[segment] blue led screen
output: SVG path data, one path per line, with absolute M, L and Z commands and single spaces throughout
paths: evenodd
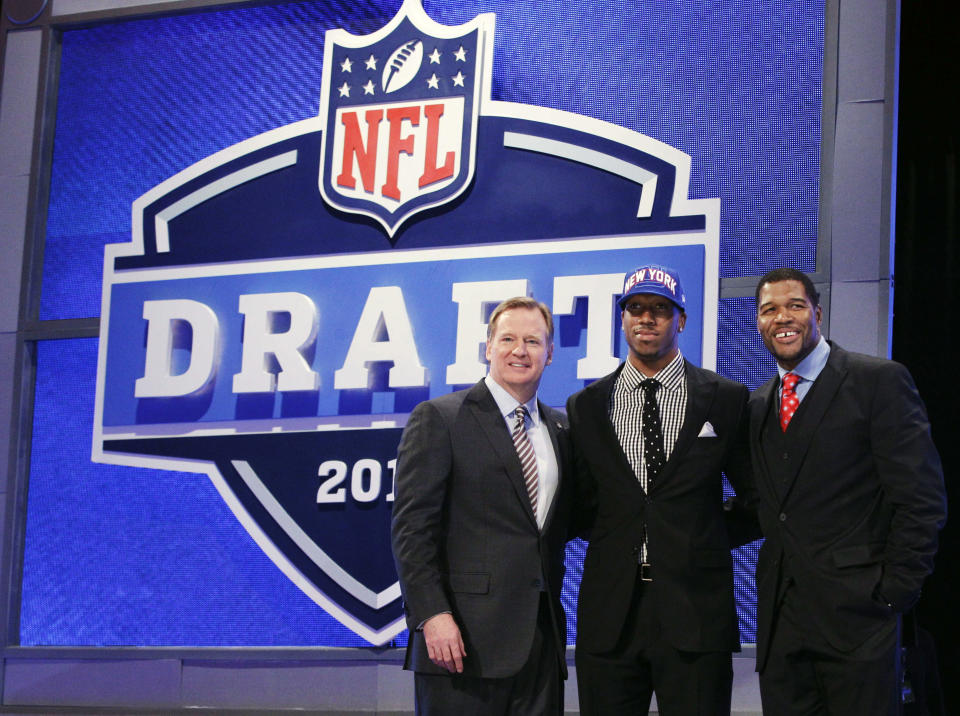
M 237 646 L 361 646 L 367 643 L 334 620 L 285 577 L 246 533 L 205 475 L 96 464 L 90 461 L 98 340 L 94 339 L 40 341 L 37 345 L 37 369 L 26 542 L 24 548 L 20 639 L 22 645 L 95 646 Z
M 813 271 L 817 222 L 823 38 L 823 2 L 771 5 L 757 0 L 704 4 L 600 2 L 574 5 L 557 0 L 529 4 L 511 1 L 446 3 L 425 1 L 425 11 L 440 23 L 463 23 L 482 12 L 497 13 L 493 68 L 493 99 L 560 109 L 608 121 L 645 134 L 690 154 L 692 161 L 690 197 L 722 199 L 720 276 L 759 275 L 789 259 L 797 268 Z M 131 202 L 158 183 L 213 152 L 270 129 L 318 114 L 324 30 L 341 27 L 355 33 L 370 33 L 390 20 L 400 2 L 296 3 L 126 22 L 64 32 L 40 313 L 41 320 L 98 316 L 103 245 L 129 239 Z
M 691 155 L 690 198 L 721 198 L 720 276 L 756 275 L 786 262 L 813 271 L 817 220 L 823 31 L 823 4 L 776 7 L 753 0 L 693 9 L 673 2 L 602 2 L 579 6 L 551 1 L 535 4 L 508 2 L 423 3 L 428 15 L 446 24 L 467 22 L 480 12 L 497 13 L 493 68 L 493 99 L 555 108 L 604 120 L 645 134 Z M 40 342 L 20 625 L 23 645 L 363 646 L 366 642 L 325 613 L 283 575 L 241 527 L 206 476 L 94 464 L 89 459 L 96 361 L 95 339 Z M 246 138 L 317 114 L 325 30 L 340 27 L 359 34 L 379 29 L 397 12 L 400 2 L 339 3 L 307 2 L 123 22 L 64 32 L 40 310 L 41 320 L 99 316 L 104 244 L 130 241 L 131 202 L 147 190 L 200 159 Z M 752 300 L 720 301 L 718 371 L 754 387 L 774 370 L 753 327 Z M 755 640 L 753 569 L 755 545 L 742 548 L 737 569 L 742 640 Z M 572 574 L 563 591 L 571 640 L 582 543 L 568 548 Z

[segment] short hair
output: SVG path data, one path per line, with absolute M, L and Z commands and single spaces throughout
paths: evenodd
M 550 310 L 544 303 L 537 301 L 531 297 L 523 296 L 517 296 L 503 301 L 495 308 L 490 317 L 487 329 L 487 339 L 489 343 L 495 332 L 496 324 L 502 314 L 506 311 L 519 308 L 530 310 L 539 310 L 545 321 L 547 329 L 547 336 L 549 341 L 553 341 L 554 330 L 552 314 Z
M 806 273 L 792 268 L 779 268 L 770 271 L 760 278 L 755 291 L 755 307 L 759 309 L 759 298 L 762 287 L 766 284 L 792 280 L 800 282 L 803 286 L 807 297 L 815 308 L 820 305 L 820 297 L 812 281 Z

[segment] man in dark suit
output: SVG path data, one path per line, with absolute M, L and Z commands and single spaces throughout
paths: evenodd
M 746 387 L 684 361 L 677 343 L 686 323 L 685 300 L 679 277 L 672 269 L 646 265 L 626 275 L 623 294 L 618 303 L 630 355 L 617 370 L 572 396 L 567 403 L 580 503 L 592 525 L 579 595 L 576 661 L 581 713 L 590 716 L 647 714 L 654 691 L 661 714 L 730 714 L 733 651 L 740 649 L 733 589 L 732 561 L 724 508 L 722 470 L 738 490 L 749 477 Z
M 846 351 L 821 337 L 819 296 L 809 276 L 792 269 L 778 269 L 762 277 L 756 291 L 757 327 L 765 345 L 777 361 L 779 373 L 752 394 L 750 429 L 759 514 L 765 539 L 757 566 L 758 614 L 758 670 L 765 714 L 834 714 L 874 716 L 899 713 L 899 616 L 916 602 L 924 578 L 931 572 L 939 533 L 947 512 L 940 460 L 931 439 L 926 412 L 909 372 L 899 363 Z
M 565 620 L 560 600 L 570 505 L 567 487 L 565 417 L 537 400 L 536 393 L 543 370 L 551 362 L 553 325 L 548 307 L 527 297 L 507 300 L 495 309 L 488 324 L 486 355 L 490 365 L 489 375 L 472 387 L 419 404 L 410 416 L 398 451 L 397 488 L 392 527 L 393 549 L 406 609 L 410 637 L 404 667 L 414 670 L 417 714 L 451 715 L 562 714 L 565 665 Z

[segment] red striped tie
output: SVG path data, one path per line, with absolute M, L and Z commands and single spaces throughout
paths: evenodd
M 535 453 L 525 427 L 525 420 L 529 410 L 523 405 L 519 405 L 514 412 L 516 419 L 512 434 L 513 442 L 521 463 L 524 480 L 535 518 L 537 515 L 537 507 L 539 487 L 538 482 L 537 462 Z

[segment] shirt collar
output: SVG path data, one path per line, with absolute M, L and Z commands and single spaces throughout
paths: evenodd
M 682 354 L 678 351 L 676 356 L 671 360 L 669 364 L 655 374 L 652 378 L 658 381 L 663 388 L 672 391 L 681 389 L 684 373 L 684 360 Z M 644 380 L 648 377 L 639 371 L 631 362 L 627 360 L 617 382 L 618 388 L 626 391 L 636 390 Z
M 513 419 L 515 410 L 519 403 L 517 399 L 512 396 L 498 383 L 488 374 L 485 378 L 485 383 L 496 403 L 500 412 L 503 417 Z M 539 414 L 537 404 L 537 396 L 535 393 L 532 398 L 524 404 L 527 408 L 533 425 L 539 425 Z
M 821 334 L 817 344 L 810 353 L 791 370 L 785 369 L 778 364 L 778 371 L 781 381 L 786 373 L 793 373 L 799 376 L 803 380 L 812 382 L 815 381 L 825 366 L 830 354 L 830 346 Z

